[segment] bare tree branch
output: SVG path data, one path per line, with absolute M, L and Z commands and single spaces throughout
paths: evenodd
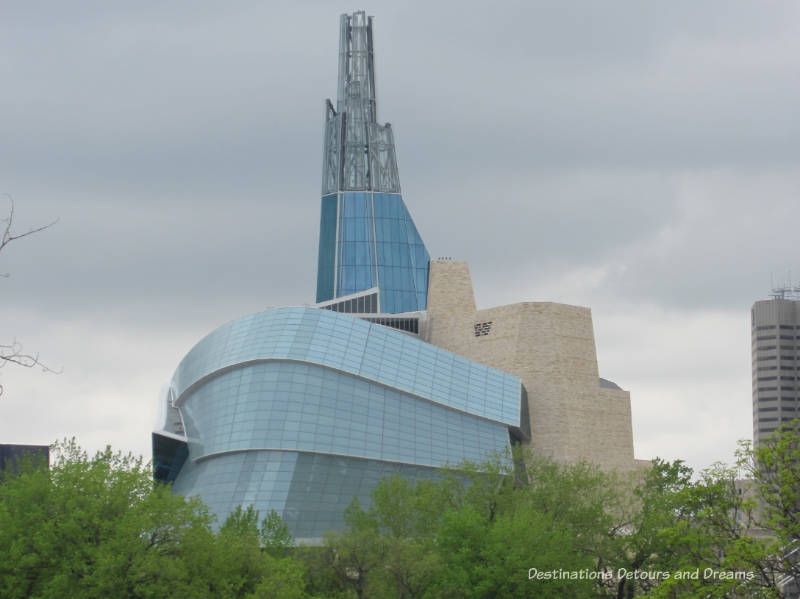
M 41 362 L 38 354 L 28 354 L 24 353 L 22 344 L 15 340 L 10 344 L 0 344 L 0 369 L 8 364 L 14 364 L 26 368 L 31 368 L 36 367 L 41 368 L 42 372 L 61 373 L 61 369 L 56 370 Z M 0 383 L 0 396 L 2 396 L 4 388 Z
M 6 223 L 0 241 L 0 252 L 8 245 L 12 242 L 52 227 L 60 220 L 56 219 L 49 223 L 43 226 L 29 229 L 28 231 L 21 233 L 15 233 L 13 230 L 14 206 L 13 198 L 10 194 L 4 193 L 2 195 L 9 199 L 10 206 L 9 213 L 7 217 L 0 222 Z M 8 272 L 0 275 L 4 277 L 9 277 Z
M 40 361 L 38 354 L 30 354 L 24 353 L 22 344 L 15 340 L 9 344 L 0 343 L 0 368 L 10 363 L 27 368 L 39 367 L 44 372 L 58 372 Z M 0 252 L 13 241 L 29 236 L 49 228 L 58 223 L 58 218 L 43 226 L 30 229 L 22 233 L 15 233 L 13 229 L 14 209 L 14 202 L 11 194 L 1 194 L 8 198 L 10 205 L 8 216 L 0 221 L 5 224 L 0 242 Z M 8 273 L 0 273 L 0 277 L 9 277 Z M 0 396 L 2 396 L 4 389 L 0 383 Z

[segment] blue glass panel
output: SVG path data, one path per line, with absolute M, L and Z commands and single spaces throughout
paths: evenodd
M 337 198 L 336 194 L 323 196 L 321 203 L 320 233 L 319 244 L 317 290 L 317 302 L 325 301 L 333 298 L 334 288 L 334 262 L 336 250 L 336 210 Z
M 425 309 L 427 289 L 427 275 L 429 256 L 400 195 L 391 193 L 344 192 L 339 194 L 339 234 L 332 247 L 327 242 L 331 229 L 335 229 L 335 214 L 326 213 L 326 248 L 325 261 L 319 264 L 325 268 L 324 285 L 332 285 L 333 263 L 337 263 L 334 298 L 366 290 L 377 285 L 380 289 L 382 312 L 393 313 Z M 318 279 L 324 275 L 320 269 Z M 363 270 L 358 267 L 370 267 Z
M 341 194 L 342 207 L 340 221 L 338 271 L 338 282 L 336 296 L 348 295 L 376 286 L 372 211 L 371 208 L 372 202 L 370 194 L 363 192 L 351 192 Z

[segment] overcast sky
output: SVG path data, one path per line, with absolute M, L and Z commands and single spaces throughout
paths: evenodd
M 379 121 L 393 123 L 404 199 L 431 254 L 470 261 L 479 307 L 524 301 L 555 301 L 592 307 L 601 375 L 631 391 L 636 457 L 682 459 L 698 469 L 732 457 L 738 439 L 752 437 L 749 308 L 792 270 L 800 278 L 797 256 L 800 193 L 800 3 L 767 1 L 457 2 L 371 2 L 362 7 L 323 2 L 5 2 L 0 5 L 0 191 L 14 196 L 17 232 L 59 219 L 53 228 L 9 245 L 0 258 L 0 343 L 17 339 L 60 375 L 5 366 L 0 372 L 0 443 L 46 443 L 73 435 L 90 451 L 108 445 L 150 456 L 150 433 L 158 422 L 158 392 L 195 341 L 232 318 L 274 306 L 313 302 L 315 291 L 324 100 L 336 94 L 339 13 L 362 9 L 374 16 Z

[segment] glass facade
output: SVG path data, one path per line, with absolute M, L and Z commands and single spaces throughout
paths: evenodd
M 518 378 L 466 359 L 399 332 L 343 314 L 310 308 L 283 308 L 241 318 L 220 327 L 198 343 L 181 362 L 173 379 L 173 388 L 188 442 L 188 457 L 174 477 L 174 490 L 187 495 L 199 495 L 222 520 L 236 505 L 250 504 L 263 513 L 274 508 L 285 518 L 296 538 L 317 539 L 328 529 L 341 526 L 343 510 L 355 495 L 366 505 L 377 481 L 386 474 L 401 473 L 416 477 L 435 477 L 435 468 L 465 460 L 481 461 L 488 453 L 509 447 L 509 430 L 520 433 L 521 385 Z M 177 470 L 163 463 L 164 473 Z
M 317 274 L 317 302 L 327 301 L 334 298 L 334 275 L 337 240 L 336 236 L 337 228 L 337 194 L 323 196 L 321 203 L 318 269 Z
M 298 307 L 271 310 L 239 318 L 220 327 L 200 341 L 185 357 L 176 371 L 173 380 L 177 406 L 181 406 L 187 391 L 224 370 L 257 360 L 288 360 L 314 364 L 354 375 L 453 409 L 459 410 L 512 427 L 520 426 L 520 378 L 452 353 L 391 329 L 332 311 Z
M 400 194 L 376 192 L 343 192 L 322 197 L 317 290 L 317 301 L 321 302 L 356 293 L 375 287 L 379 289 L 380 311 L 384 313 L 397 313 L 424 310 L 426 306 L 428 267 L 430 257 Z
M 524 399 L 521 379 L 428 344 L 407 333 L 420 333 L 419 324 L 426 306 L 430 256 L 402 199 L 391 125 L 377 123 L 371 19 L 358 12 L 340 18 L 338 102 L 326 104 L 317 288 L 317 302 L 330 302 L 322 308 L 282 308 L 239 318 L 218 328 L 196 344 L 181 362 L 161 403 L 165 410 L 164 428 L 153 435 L 155 478 L 172 484 L 176 492 L 201 498 L 222 522 L 238 505 L 252 505 L 264 515 L 271 509 L 278 511 L 297 540 L 319 540 L 326 530 L 342 527 L 344 510 L 355 496 L 368 506 L 371 492 L 382 477 L 398 473 L 415 479 L 436 477 L 436 467 L 484 459 L 489 453 L 506 450 L 512 440 L 530 436 L 520 423 Z M 348 314 L 371 314 L 374 324 Z
M 311 364 L 279 361 L 271 361 L 244 366 L 218 375 L 197 388 L 180 405 L 189 440 L 189 452 L 196 459 L 232 451 L 260 448 L 307 451 L 370 458 L 436 467 L 465 460 L 479 461 L 491 450 L 504 447 L 508 437 L 508 427 L 417 398 L 377 383 Z M 228 398 L 220 404 L 219 397 Z
M 187 464 L 174 487 L 175 491 L 188 496 L 199 495 L 220 520 L 240 505 L 254 505 L 262 515 L 273 509 L 281 515 L 295 538 L 309 542 L 317 542 L 325 531 L 344 527 L 343 513 L 354 497 L 358 498 L 361 505 L 366 507 L 371 501 L 371 492 L 383 477 L 399 474 L 416 480 L 434 478 L 438 475 L 432 468 L 403 464 L 322 454 L 280 451 L 255 450 L 222 455 L 214 459 Z

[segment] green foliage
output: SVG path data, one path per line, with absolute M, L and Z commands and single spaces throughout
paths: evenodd
M 739 466 L 753 481 L 754 490 L 761 508 L 758 524 L 771 532 L 777 542 L 787 547 L 800 547 L 800 435 L 797 431 L 800 426 L 800 421 L 794 420 L 791 425 L 782 427 L 755 449 L 746 444 L 741 447 L 739 454 Z M 796 569 L 789 572 L 800 574 Z
M 797 525 L 800 512 L 800 437 L 795 427 L 783 427 L 754 449 L 748 442 L 740 443 L 736 467 L 717 465 L 703 472 L 696 482 L 686 487 L 680 497 L 679 506 L 682 516 L 662 533 L 683 556 L 683 569 L 696 573 L 696 578 L 688 580 L 671 579 L 653 591 L 649 597 L 679 597 L 683 598 L 728 597 L 779 598 L 789 596 L 781 586 L 781 581 L 791 578 L 800 579 L 800 566 L 795 549 L 800 547 L 800 530 Z
M 238 508 L 216 529 L 205 507 L 152 482 L 150 469 L 142 460 L 105 450 L 90 458 L 71 441 L 53 448 L 53 468 L 28 468 L 0 482 L 0 592 L 2 598 L 149 598 L 153 597 L 319 599 L 399 598 L 450 599 L 601 597 L 631 598 L 784 597 L 779 581 L 798 574 L 798 559 L 786 556 L 800 545 L 800 436 L 786 428 L 755 449 L 743 443 L 736 467 L 718 465 L 695 476 L 683 463 L 654 460 L 650 468 L 627 475 L 602 472 L 586 464 L 565 465 L 529 456 L 499 458 L 441 473 L 440 479 L 414 482 L 396 476 L 380 482 L 367 509 L 354 500 L 345 513 L 346 529 L 328 533 L 320 547 L 296 547 L 285 523 L 274 510 L 262 519 L 252 507 Z M 620 577 L 620 571 L 649 574 L 644 577 Z
M 383 480 L 374 492 L 372 506 L 365 510 L 355 501 L 346 512 L 347 529 L 328 536 L 316 565 L 313 588 L 325 596 L 340 597 L 483 599 L 493 597 L 612 597 L 619 598 L 782 597 L 777 581 L 797 570 L 797 560 L 781 559 L 789 550 L 799 546 L 797 521 L 800 510 L 800 446 L 796 432 L 785 431 L 754 451 L 744 445 L 737 467 L 716 466 L 696 476 L 681 462 L 653 461 L 651 467 L 627 474 L 601 472 L 587 464 L 564 465 L 530 456 L 491 460 L 478 466 L 466 465 L 436 481 L 412 482 L 399 477 Z M 738 479 L 743 470 L 752 476 L 752 492 L 740 493 Z
M 509 459 L 497 458 L 479 466 L 466 465 L 444 475 L 441 480 L 412 482 L 399 476 L 383 480 L 373 493 L 373 505 L 365 511 L 355 501 L 346 512 L 347 530 L 326 536 L 324 567 L 336 575 L 315 586 L 322 593 L 356 597 L 441 598 L 525 597 L 597 597 L 598 583 L 587 579 L 581 581 L 528 579 L 529 567 L 541 570 L 594 570 L 595 554 L 609 523 L 604 504 L 611 492 L 608 477 L 585 466 L 560 466 L 546 460 L 527 460 L 527 476 L 515 475 Z
M 691 511 L 685 504 L 685 493 L 691 486 L 692 470 L 680 461 L 668 462 L 656 458 L 646 470 L 636 472 L 628 479 L 618 476 L 614 500 L 613 526 L 609 528 L 609 535 L 604 547 L 598 554 L 601 566 L 609 566 L 617 575 L 606 584 L 619 598 L 641 596 L 662 583 L 659 573 L 670 573 L 683 567 L 687 555 L 684 545 L 676 542 L 676 537 L 667 533 L 671 528 L 685 522 Z M 619 576 L 620 568 L 627 572 L 642 572 L 648 575 L 640 578 Z
M 262 522 L 260 530 L 260 537 L 264 550 L 273 557 L 284 557 L 288 556 L 294 544 L 294 540 L 290 533 L 287 525 L 276 511 L 272 508 Z
M 54 467 L 30 469 L 6 478 L 0 486 L 0 574 L 0 596 L 10 599 L 48 598 L 145 598 L 156 597 L 229 598 L 284 597 L 293 599 L 305 596 L 303 567 L 288 557 L 278 558 L 263 550 L 257 513 L 250 508 L 234 512 L 215 534 L 211 518 L 202 503 L 172 494 L 167 486 L 154 484 L 150 467 L 140 459 L 106 450 L 90 458 L 72 440 L 53 447 Z M 279 527 L 273 520 L 267 528 L 276 531 Z

